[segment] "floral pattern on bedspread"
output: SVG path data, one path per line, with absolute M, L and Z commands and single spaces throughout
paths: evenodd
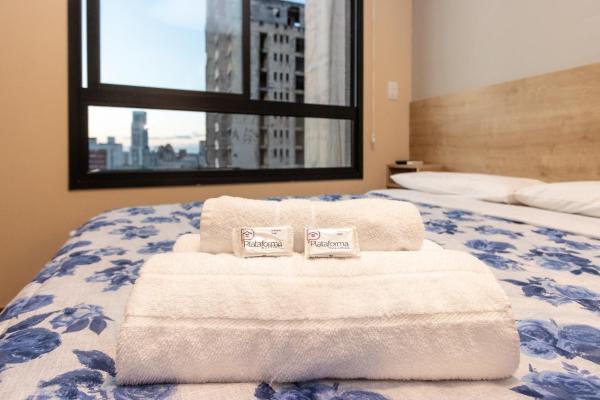
M 145 260 L 153 254 L 170 251 L 179 235 L 198 231 L 200 223 L 201 202 L 126 208 L 103 213 L 73 231 L 68 241 L 0 315 L 0 399 L 170 399 L 186 391 L 195 399 L 204 385 L 171 385 L 117 386 L 115 382 L 115 357 L 118 328 L 129 293 Z M 540 399 L 600 399 L 600 240 L 553 229 L 530 225 L 501 218 L 416 202 L 422 214 L 428 238 L 447 248 L 470 252 L 489 266 L 511 299 L 521 342 L 521 363 L 514 379 L 503 382 L 505 394 Z M 275 400 L 381 400 L 399 398 L 402 386 L 354 382 L 328 382 L 300 382 L 294 385 L 272 385 L 267 383 L 222 385 L 223 397 L 214 396 L 218 388 L 211 387 L 208 398 Z M 362 197 L 389 197 L 376 193 L 364 196 L 334 195 L 320 196 L 319 200 L 330 201 Z

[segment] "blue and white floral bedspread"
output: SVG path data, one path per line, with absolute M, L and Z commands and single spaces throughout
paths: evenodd
M 395 393 L 403 384 L 380 383 L 312 382 L 294 385 L 272 386 L 266 383 L 227 385 L 162 385 L 131 387 L 116 387 L 114 361 L 118 330 L 128 295 L 145 259 L 156 253 L 170 251 L 178 235 L 198 231 L 201 202 L 120 209 L 101 214 L 80 227 L 33 280 L 0 315 L 0 399 L 161 399 L 180 398 L 182 393 L 206 393 L 192 398 L 319 400 L 381 400 L 399 398 Z M 543 399 L 600 399 L 600 240 L 493 217 L 418 203 L 424 219 L 428 238 L 447 248 L 468 251 L 489 265 L 512 301 L 521 340 L 521 365 L 514 378 L 498 383 L 507 395 Z M 321 196 L 321 200 L 332 201 L 360 196 Z M 423 383 L 416 392 L 426 398 Z M 491 398 L 484 392 L 473 398 Z

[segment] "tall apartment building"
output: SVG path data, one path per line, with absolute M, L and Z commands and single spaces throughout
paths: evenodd
M 250 83 L 252 99 L 288 102 L 304 102 L 304 5 L 282 0 L 252 0 L 251 5 L 251 32 Z M 304 119 L 291 117 L 218 114 L 208 114 L 206 121 L 206 163 L 209 168 L 275 168 L 298 167 L 304 165 Z M 211 0 L 207 3 L 206 44 L 207 59 L 206 78 L 206 90 L 232 92 L 241 87 L 242 72 L 236 73 L 235 66 L 242 66 L 241 51 L 233 51 L 239 41 L 235 35 L 238 23 L 234 17 L 241 11 L 230 2 Z M 233 26 L 223 26 L 228 23 Z
M 130 165 L 134 167 L 148 167 L 150 162 L 150 153 L 148 135 L 148 131 L 146 127 L 147 121 L 147 115 L 145 111 L 133 111 L 131 129 L 131 143 L 129 159 L 130 161 Z
M 205 48 L 207 61 L 206 70 L 206 91 L 229 93 L 241 93 L 243 84 L 241 30 L 241 2 L 216 0 L 208 0 L 206 5 L 207 13 L 205 32 Z M 251 168 L 255 163 L 256 156 L 251 151 L 253 146 L 258 140 L 252 128 L 255 124 L 251 119 L 244 128 L 244 116 L 221 113 L 206 113 L 206 167 L 211 168 L 228 168 L 233 166 L 242 167 L 247 165 Z M 247 151 L 240 147 L 240 137 L 245 135 Z

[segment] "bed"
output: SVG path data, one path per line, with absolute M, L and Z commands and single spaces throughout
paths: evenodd
M 330 381 L 277 385 L 264 382 L 232 384 L 121 386 L 115 384 L 115 354 L 118 329 L 128 296 L 144 260 L 153 254 L 170 251 L 178 235 L 198 231 L 201 202 L 118 209 L 100 214 L 72 232 L 68 241 L 6 308 L 0 315 L 0 399 L 7 399 L 178 399 L 317 399 L 376 400 L 410 398 L 429 399 L 512 398 L 569 399 L 600 399 L 600 230 L 597 218 L 576 216 L 518 206 L 496 204 L 450 196 L 395 189 L 370 192 L 365 195 L 324 195 L 319 200 L 330 201 L 366 196 L 412 201 L 419 207 L 426 225 L 427 237 L 446 248 L 468 251 L 489 265 L 512 301 L 521 340 L 521 364 L 513 378 L 494 382 L 448 382 Z

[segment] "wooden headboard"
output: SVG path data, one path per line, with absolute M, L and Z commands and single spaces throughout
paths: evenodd
M 600 180 L 600 63 L 495 85 L 462 93 L 416 101 L 411 104 L 410 115 L 410 159 L 424 160 L 428 163 L 441 164 L 449 171 L 474 172 L 537 178 L 548 181 L 587 180 Z

